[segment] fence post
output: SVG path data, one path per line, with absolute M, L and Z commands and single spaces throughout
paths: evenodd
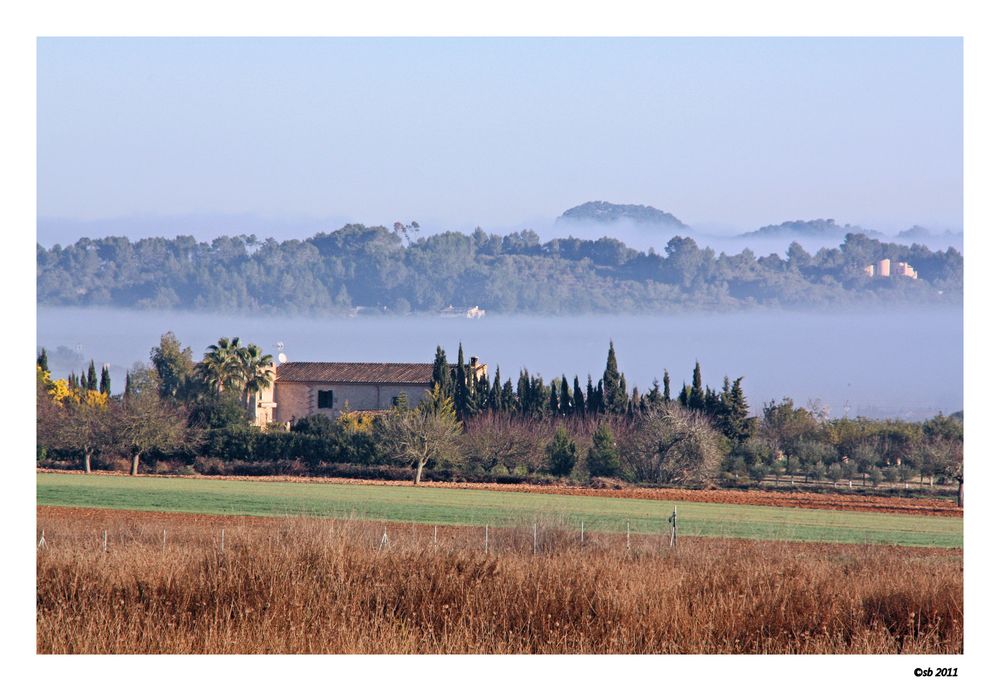
M 436 548 L 437 544 L 437 528 L 436 524 L 433 528 L 433 544 Z
M 675 547 L 677 543 L 677 508 L 675 504 L 672 514 L 670 518 L 671 531 L 670 542 L 670 547 Z
M 107 552 L 107 530 L 105 529 L 103 530 L 102 539 L 102 548 L 104 552 Z
M 629 552 L 631 548 L 630 545 L 630 524 L 627 520 L 626 526 L 627 532 L 626 531 L 627 543 L 627 549 Z

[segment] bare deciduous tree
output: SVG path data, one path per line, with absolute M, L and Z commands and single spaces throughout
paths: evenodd
M 124 400 L 114 408 L 112 418 L 115 439 L 120 450 L 131 458 L 130 475 L 138 475 L 139 465 L 142 456 L 154 450 L 175 450 L 184 447 L 190 441 L 185 412 L 183 408 L 163 402 L 154 388 L 148 388 Z
M 639 416 L 622 439 L 622 459 L 625 472 L 633 481 L 642 482 L 670 483 L 705 486 L 718 476 L 722 458 L 719 436 L 704 415 L 675 405 L 657 407 Z
M 442 463 L 453 461 L 458 457 L 461 425 L 457 420 L 452 400 L 441 393 L 437 386 L 431 396 L 414 409 L 397 406 L 387 415 L 379 420 L 378 427 L 379 446 L 386 455 L 397 462 L 411 466 L 415 469 L 414 484 L 419 484 L 425 467 L 431 462 Z
M 468 461 L 489 471 L 500 465 L 512 472 L 518 465 L 524 465 L 529 472 L 538 471 L 544 464 L 543 444 L 551 437 L 550 425 L 535 420 L 509 414 L 489 412 L 466 421 L 461 447 Z

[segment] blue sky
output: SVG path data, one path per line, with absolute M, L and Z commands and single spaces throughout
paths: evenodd
M 570 206 L 592 199 L 655 205 L 705 229 L 746 230 L 790 219 L 829 218 L 894 232 L 917 223 L 940 229 L 962 227 L 962 42 L 950 39 L 271 39 L 40 39 L 38 45 L 38 215 L 65 220 L 187 218 L 226 216 L 250 227 L 266 219 L 330 219 L 380 223 L 414 219 L 432 227 L 505 229 L 553 218 Z

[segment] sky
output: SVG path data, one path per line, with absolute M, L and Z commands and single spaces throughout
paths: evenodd
M 39 241 L 45 233 L 108 229 L 118 234 L 167 234 L 203 229 L 270 234 L 313 232 L 349 221 L 376 224 L 415 220 L 432 229 L 507 230 L 549 222 L 568 208 L 592 199 L 653 205 L 704 231 L 739 232 L 786 220 L 826 218 L 894 233 L 916 224 L 939 230 L 962 228 L 962 39 L 699 39 L 695 38 L 615 39 L 45 39 L 38 40 L 37 124 Z

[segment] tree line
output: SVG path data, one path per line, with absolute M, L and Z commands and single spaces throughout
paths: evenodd
M 859 233 L 847 235 L 841 245 L 811 254 L 793 242 L 785 255 L 757 256 L 748 249 L 736 255 L 718 254 L 687 237 L 675 236 L 662 247 L 641 253 L 612 238 L 585 240 L 568 237 L 542 243 L 530 229 L 502 236 L 477 229 L 471 234 L 450 232 L 417 238 L 417 223 L 388 228 L 354 224 L 304 240 L 259 240 L 254 236 L 220 237 L 207 244 L 189 236 L 132 240 L 122 237 L 84 238 L 69 246 L 37 247 L 37 292 L 39 304 L 174 309 L 342 314 L 359 307 L 390 313 L 433 312 L 454 305 L 477 305 L 492 312 L 580 313 L 649 313 L 681 308 L 729 309 L 750 306 L 808 306 L 881 302 L 961 303 L 964 259 L 958 250 L 930 251 L 926 246 L 885 243 Z M 864 275 L 864 267 L 885 258 L 907 262 L 919 270 L 920 280 L 900 278 L 873 280 Z
M 860 418 L 831 419 L 822 411 L 804 409 L 788 399 L 765 405 L 760 416 L 750 416 L 741 378 L 725 378 L 718 390 L 703 382 L 699 362 L 674 397 L 669 371 L 644 391 L 628 386 L 611 342 L 604 371 L 598 380 L 560 377 L 548 382 L 522 369 L 516 381 L 502 380 L 499 368 L 486 376 L 465 362 L 461 344 L 454 364 L 439 346 L 427 395 L 414 403 L 399 395 L 390 411 L 342 411 L 332 416 L 316 415 L 263 429 L 253 426 L 252 396 L 274 382 L 270 357 L 253 344 L 241 345 L 239 338 L 220 338 L 196 362 L 192 352 L 168 332 L 150 352 L 149 363 L 129 370 L 124 394 L 117 396 L 90 388 L 90 371 L 81 384 L 51 379 L 43 350 L 38 359 L 38 461 L 39 465 L 113 468 L 174 472 L 341 475 L 365 477 L 507 481 L 673 484 L 689 486 L 746 485 L 792 477 L 804 482 L 857 480 L 862 486 L 927 478 L 963 483 L 963 427 L 961 415 L 939 415 L 922 423 Z

